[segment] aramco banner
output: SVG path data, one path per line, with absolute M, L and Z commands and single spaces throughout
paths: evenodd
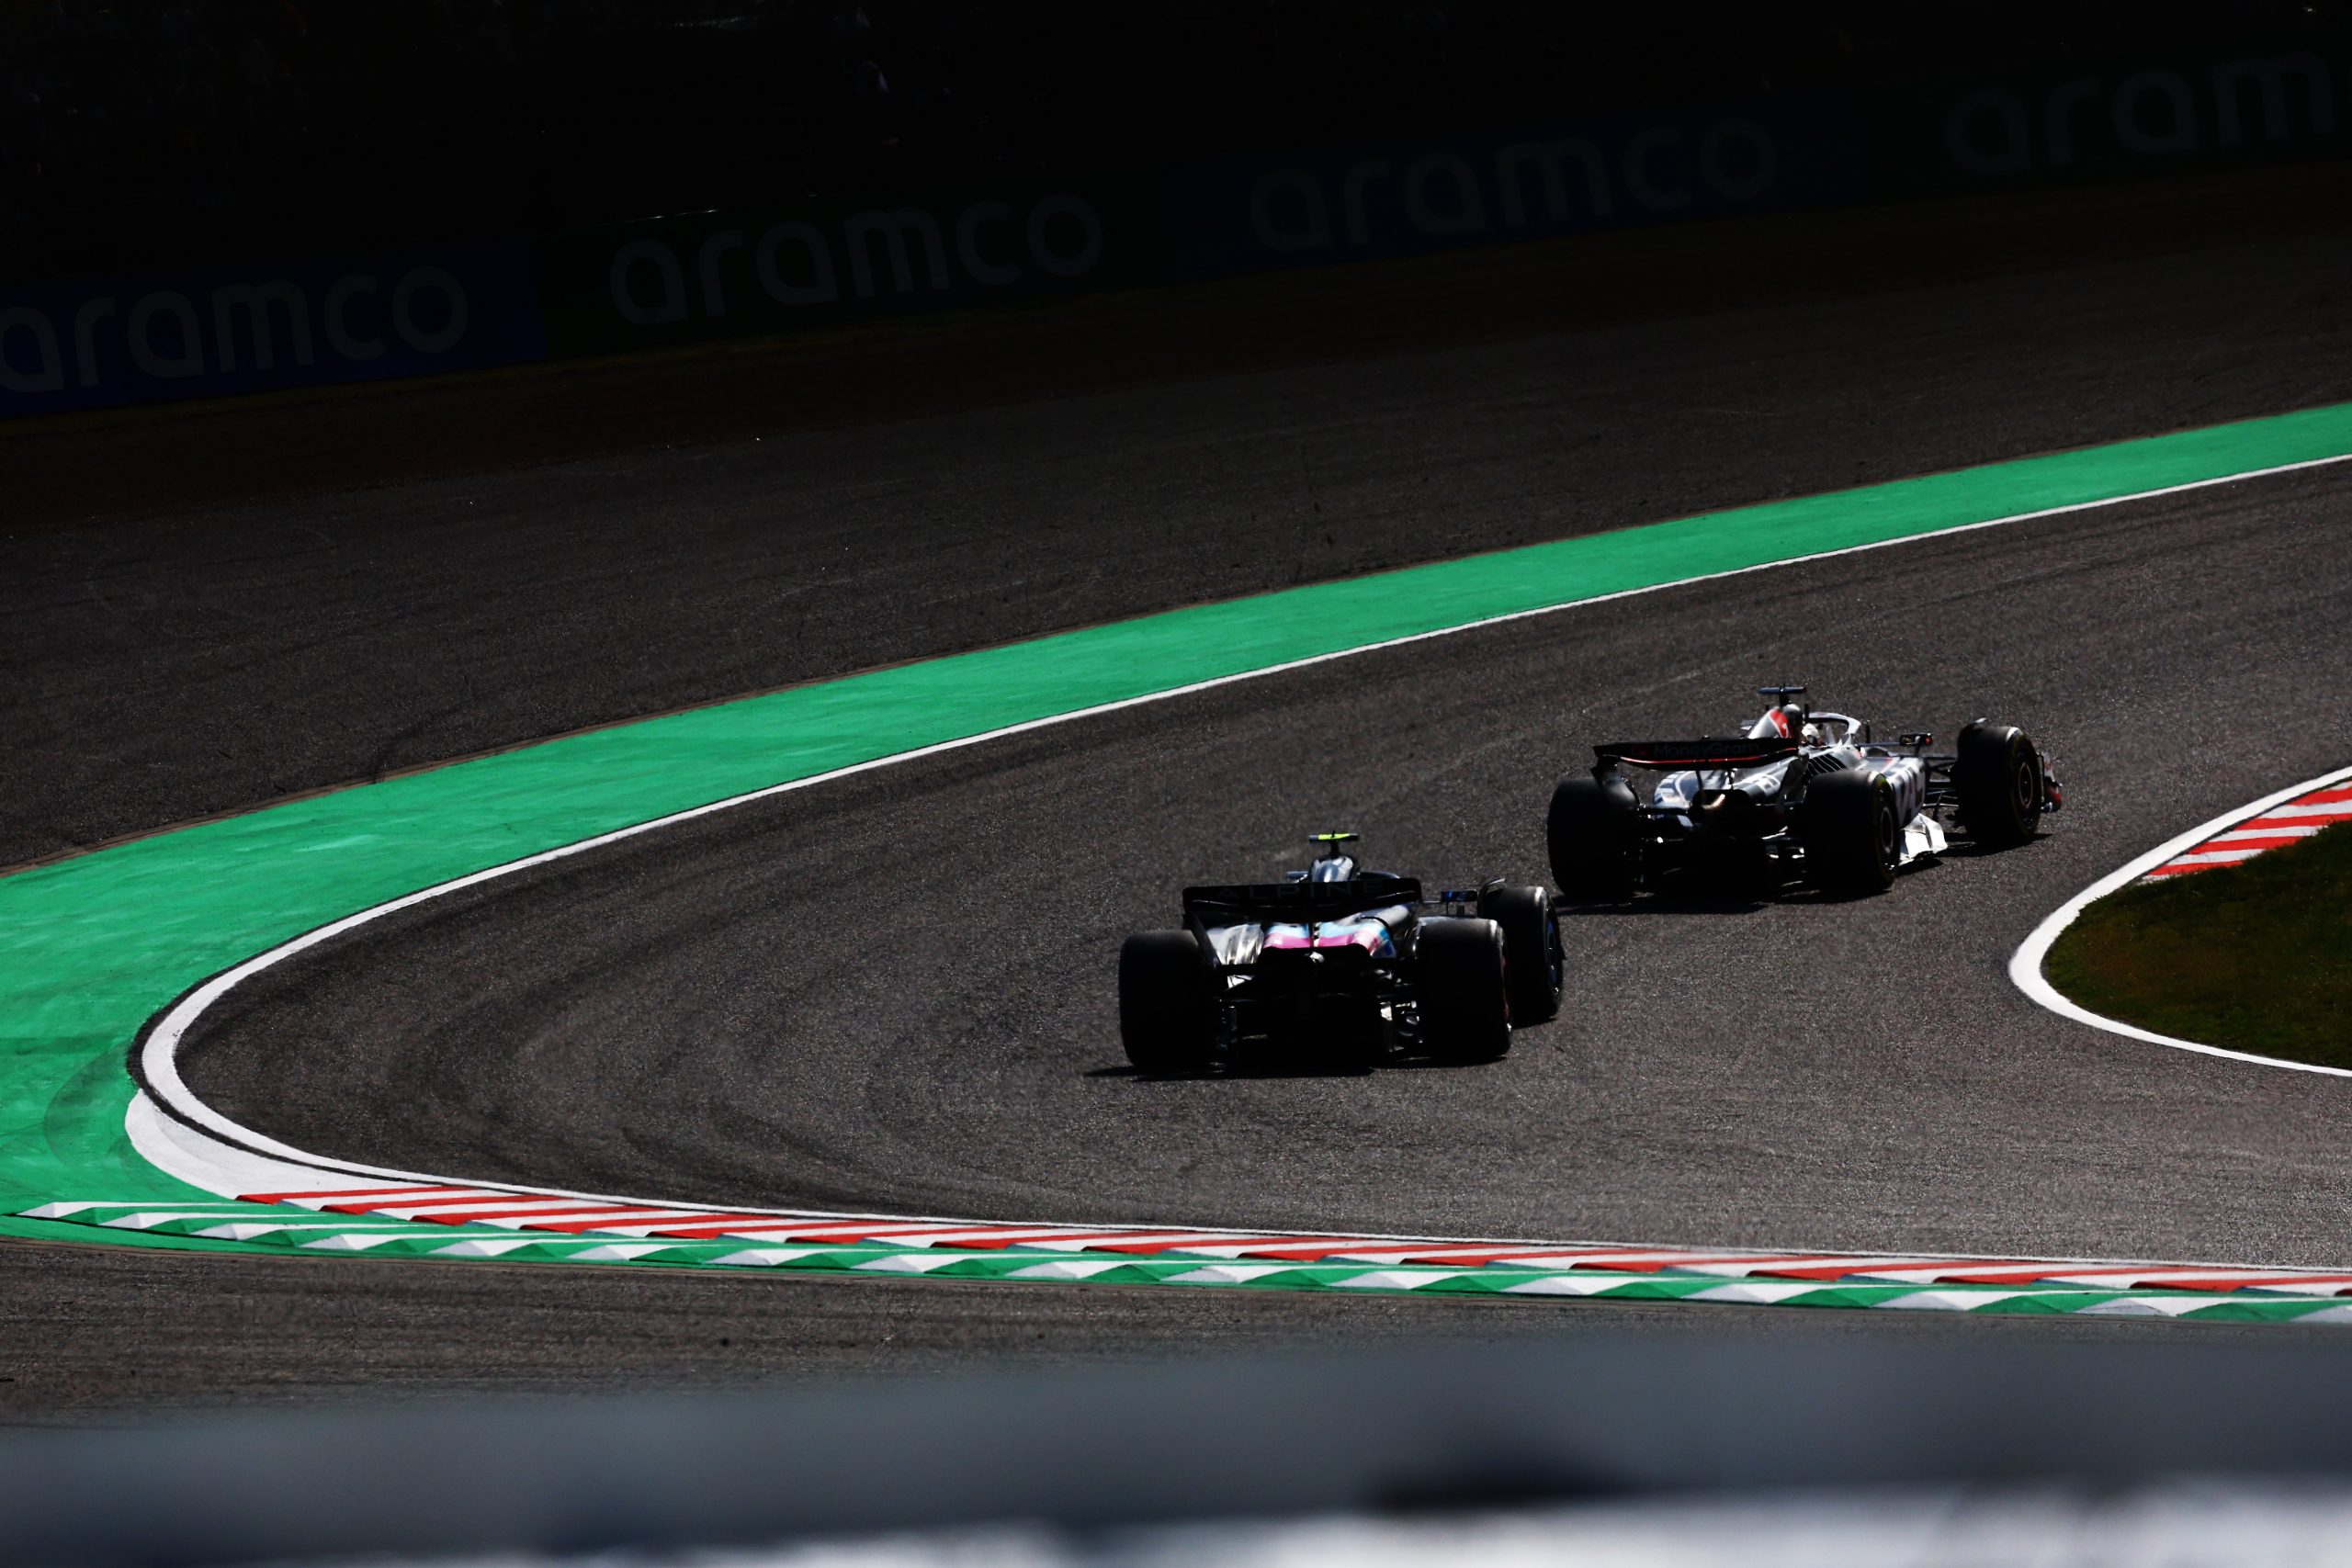
M 269 264 L 18 288 L 0 288 L 0 414 L 12 416 L 487 368 L 546 356 L 527 246 L 507 243 L 434 247 L 373 257 Z
M 2250 48 L 2216 58 L 2154 57 L 2010 73 L 1988 73 L 1887 87 L 1863 100 L 1869 197 L 1876 201 L 2104 182 L 2342 155 L 2352 151 L 2352 60 L 2303 47 Z
M 1156 170 L 1148 175 L 1096 176 L 926 190 L 871 202 L 809 201 L 673 216 L 551 236 L 539 245 L 539 281 L 551 349 L 559 355 L 594 354 L 731 334 L 778 332 L 868 318 L 1091 292 L 1155 281 L 1165 276 L 1165 180 Z
M 521 240 L 0 290 L 0 417 L 450 372 L 1284 268 L 1321 266 L 1736 215 L 2054 186 L 2341 155 L 2352 150 L 2352 62 L 2298 43 L 2187 56 L 1886 83 L 1883 87 L 1761 96 L 1511 129 L 1250 153 L 1120 172 L 1023 175 L 850 199 L 811 197 L 649 219 Z
M 1841 102 L 1828 98 L 1761 98 L 1588 120 L 1342 148 L 1305 148 L 1184 165 L 1171 178 L 1170 227 L 1177 274 L 1200 277 L 1273 268 L 1322 265 L 1728 215 L 1858 203 L 1865 197 L 1856 126 Z

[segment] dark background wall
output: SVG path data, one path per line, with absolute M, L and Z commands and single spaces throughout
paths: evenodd
M 489 368 L 927 312 L 1716 219 L 2039 190 L 2342 156 L 2352 148 L 2352 0 L 2243 5 L 2192 14 L 2097 6 L 1873 10 L 1804 6 L 1725 15 L 1474 0 L 1169 0 L 1145 6 L 842 0 L 0 0 L 0 418 Z
M 1871 103 L 1898 126 L 1913 110 L 1928 117 L 1878 173 L 1896 185 L 1942 141 L 1941 98 L 1915 85 L 1956 75 L 2018 85 L 2036 121 L 2050 88 L 2078 78 L 2080 62 L 2209 62 L 2245 44 L 2331 54 L 2352 39 L 2352 9 L 2337 0 L 2255 0 L 2188 13 L 2142 6 L 1656 7 L 1471 0 L 1170 0 L 1113 6 L 1047 0 L 0 0 L 0 281 L 16 283 L 549 230 L 680 211 L 1031 176 L 1077 167 L 1127 167 L 1297 144 L 1352 143 L 1597 117 L 1736 97 L 1835 93 Z M 2102 167 L 2101 147 L 2086 144 L 2081 167 Z

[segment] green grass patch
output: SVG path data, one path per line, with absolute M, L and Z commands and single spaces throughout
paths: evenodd
M 2093 1012 L 2177 1038 L 2331 1066 L 2352 1067 L 2352 824 L 2344 824 L 2236 864 L 2134 884 L 2092 904 L 2060 937 L 2045 961 L 2046 976 L 2066 996 Z

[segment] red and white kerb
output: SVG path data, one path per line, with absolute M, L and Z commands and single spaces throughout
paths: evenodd
M 2177 854 L 2146 874 L 2149 878 L 2170 876 L 2244 862 L 2266 851 L 2309 838 L 2328 825 L 2352 820 L 2352 782 L 2340 780 L 2233 824 Z

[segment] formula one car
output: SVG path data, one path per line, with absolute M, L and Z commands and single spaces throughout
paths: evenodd
M 1273 1045 L 1317 1046 L 1364 1058 L 1393 1054 L 1456 1061 L 1492 1060 L 1508 1052 L 1513 1028 L 1546 1021 L 1558 1010 L 1563 983 L 1563 948 L 1546 889 L 1492 882 L 1425 898 L 1419 880 L 1363 868 L 1349 848 L 1358 834 L 1314 834 L 1318 854 L 1310 865 L 1273 884 L 1188 887 L 1182 893 L 1184 929 L 1133 933 L 1121 948 L 1120 1031 L 1130 1063 L 1149 1073 L 1195 1070 Z
M 1570 775 L 1555 786 L 1546 818 L 1549 856 L 1556 886 L 1572 900 L 1617 902 L 1678 871 L 1708 868 L 1753 874 L 1776 885 L 1793 873 L 1827 893 L 1865 894 L 1886 889 L 1899 868 L 1947 849 L 1945 818 L 1951 816 L 1977 845 L 2000 848 L 2030 840 L 2064 797 L 2049 760 L 2022 730 L 1977 720 L 1962 728 L 1954 754 L 1931 753 L 1932 734 L 1908 731 L 1893 747 L 1872 742 L 1869 724 L 1847 715 L 1810 709 L 1800 701 L 1804 686 L 1759 687 L 1772 705 L 1743 737 L 1601 744 L 1589 776 Z M 1645 803 L 1620 769 L 1645 770 L 1661 775 Z

